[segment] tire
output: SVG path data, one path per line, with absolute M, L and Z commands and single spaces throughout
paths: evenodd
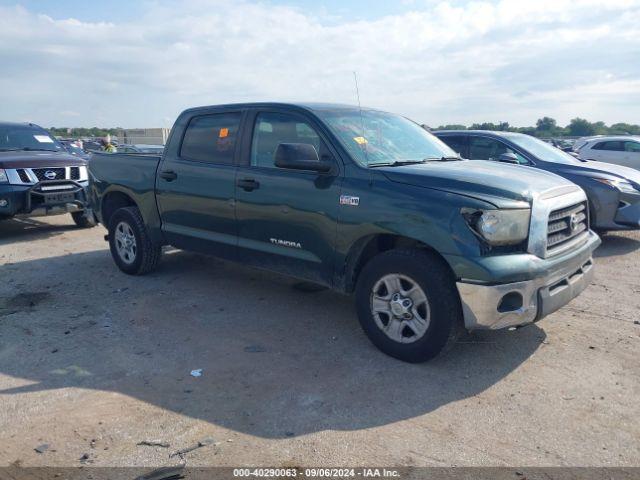
M 403 361 L 413 363 L 424 362 L 451 348 L 464 330 L 462 310 L 454 279 L 447 264 L 434 253 L 420 250 L 391 250 L 378 255 L 366 264 L 359 276 L 356 287 L 356 307 L 361 326 L 373 344 L 386 354 Z M 391 298 L 395 303 L 409 299 L 412 304 L 410 312 L 394 311 L 389 307 L 388 313 L 374 312 L 375 309 L 387 308 L 384 303 L 393 304 L 386 298 Z M 415 293 L 394 298 L 393 292 L 388 291 L 387 282 L 394 284 L 394 277 L 400 277 L 400 292 L 405 293 L 410 290 Z M 419 287 L 426 298 L 423 306 L 421 294 L 410 285 Z M 407 320 L 405 315 L 412 315 L 413 320 Z M 384 320 L 388 316 L 388 322 L 385 327 Z
M 137 207 L 123 207 L 114 212 L 109 221 L 109 243 L 112 256 L 116 264 L 124 273 L 132 275 L 142 275 L 152 271 L 157 267 L 161 256 L 161 246 L 153 241 L 149 235 L 140 212 Z
M 71 213 L 73 220 L 78 227 L 83 228 L 91 228 L 96 226 L 97 222 L 95 218 L 92 213 L 88 215 L 86 215 L 85 211 L 75 212 Z

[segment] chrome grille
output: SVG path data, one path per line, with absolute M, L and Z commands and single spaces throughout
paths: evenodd
M 59 180 L 63 180 L 66 179 L 65 168 L 64 167 L 60 168 L 42 168 L 32 169 L 33 173 L 37 177 L 38 181 Z M 55 173 L 55 177 L 49 178 L 46 176 L 47 172 L 51 172 Z
M 30 183 L 31 181 L 27 173 L 24 169 L 18 169 L 17 172 L 21 181 L 24 183 Z
M 547 230 L 547 254 L 557 254 L 564 250 L 586 236 L 589 228 L 588 219 L 588 211 L 586 201 L 572 206 L 552 211 L 549 216 Z

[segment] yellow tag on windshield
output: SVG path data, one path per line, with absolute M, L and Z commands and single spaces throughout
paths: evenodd
M 354 137 L 353 140 L 360 145 L 362 145 L 368 143 L 368 142 L 365 137 L 360 136 L 358 137 Z
M 229 128 L 221 128 L 219 133 L 219 137 L 222 138 L 223 138 L 227 137 L 229 132 L 228 129 Z

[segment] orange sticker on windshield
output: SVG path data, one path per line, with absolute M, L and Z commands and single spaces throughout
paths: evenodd
M 223 138 L 227 137 L 229 132 L 228 129 L 229 128 L 221 128 L 219 133 L 219 137 L 222 138 Z
M 365 137 L 360 136 L 358 137 L 353 137 L 354 141 L 360 145 L 362 145 L 368 143 Z

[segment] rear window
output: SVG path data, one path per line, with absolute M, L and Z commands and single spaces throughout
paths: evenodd
M 222 113 L 217 114 L 197 116 L 192 119 L 187 127 L 181 147 L 180 156 L 186 159 L 204 162 L 223 164 L 233 164 L 233 161 L 241 115 L 240 113 Z

